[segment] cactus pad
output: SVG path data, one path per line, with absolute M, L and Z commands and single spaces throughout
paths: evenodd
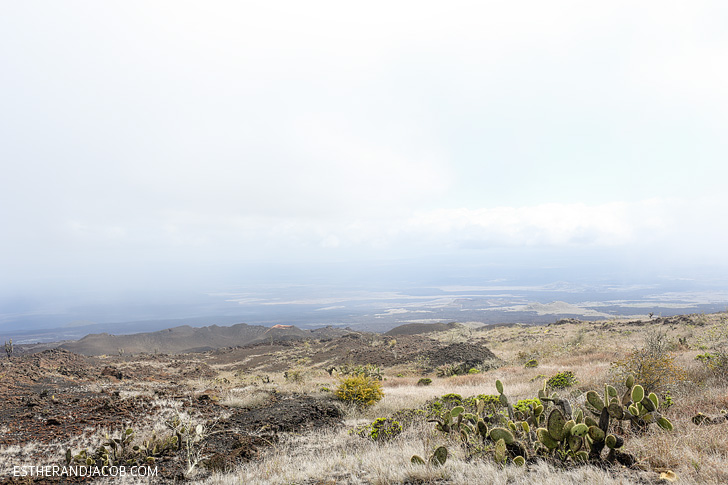
M 571 435 L 567 440 L 568 445 L 570 450 L 575 453 L 579 451 L 582 448 L 583 444 L 583 439 L 580 437 L 575 436 Z
M 667 418 L 661 417 L 657 420 L 657 423 L 661 428 L 671 432 L 673 429 L 673 425 Z
M 478 434 L 484 438 L 488 435 L 488 428 L 486 423 L 485 423 L 482 419 L 477 422 L 477 430 Z
M 450 413 L 453 418 L 457 417 L 462 413 L 464 412 L 464 407 L 460 406 L 455 406 L 450 412 Z
M 448 454 L 448 449 L 444 446 L 439 446 L 434 452 L 430 460 L 430 464 L 434 466 L 441 466 L 445 464 L 447 460 Z
M 632 388 L 631 398 L 634 403 L 638 403 L 642 401 L 645 396 L 644 389 L 641 385 L 637 385 Z
M 566 420 L 562 412 L 558 408 L 554 408 L 550 413 L 547 421 L 547 426 L 548 432 L 556 441 L 560 441 L 564 439 L 566 433 L 565 432 L 564 427 L 566 423 Z
M 500 380 L 496 380 L 496 383 L 495 383 L 497 391 L 499 394 L 503 394 L 504 390 L 502 382 Z
M 601 411 L 604 406 L 604 402 L 599 394 L 595 391 L 588 391 L 586 395 L 587 402 L 594 407 L 597 411 Z
M 490 432 L 490 436 L 491 440 L 496 441 L 503 440 L 505 444 L 511 444 L 515 441 L 515 437 L 508 429 L 502 428 L 493 428 Z
M 505 462 L 506 456 L 506 443 L 502 438 L 496 441 L 494 453 L 495 451 L 495 458 L 496 462 L 501 463 Z
M 559 446 L 559 442 L 551 437 L 547 429 L 543 428 L 539 428 L 536 433 L 537 433 L 537 437 L 540 442 L 545 445 L 547 449 L 552 450 Z
M 615 419 L 620 420 L 624 419 L 624 410 L 622 406 L 616 402 L 612 402 L 608 407 L 608 411 L 610 416 Z
M 629 375 L 626 380 L 625 385 L 628 389 L 630 389 L 634 386 L 634 382 L 635 380 L 633 375 Z
M 410 460 L 412 464 L 419 465 L 425 465 L 425 461 L 420 457 L 417 455 L 413 455 Z
M 593 426 L 589 428 L 588 433 L 589 437 L 595 442 L 599 442 L 604 440 L 606 435 L 604 431 L 600 428 L 595 426 Z
M 572 436 L 581 437 L 585 436 L 587 433 L 589 428 L 587 425 L 583 423 L 578 423 L 580 424 L 576 424 L 572 429 L 571 427 L 571 432 Z

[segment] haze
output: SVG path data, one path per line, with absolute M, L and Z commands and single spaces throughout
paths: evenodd
M 337 2 L 176 2 L 6 1 L 0 8 L 0 326 L 16 327 L 35 314 L 34 325 L 65 325 L 75 320 L 114 321 L 236 314 L 210 302 L 209 296 L 261 289 L 318 287 L 317 296 L 346 290 L 386 291 L 450 285 L 541 284 L 651 286 L 669 292 L 679 280 L 684 291 L 725 289 L 728 202 L 725 128 L 728 122 L 727 6 L 722 2 L 456 2 L 369 2 L 359 5 Z

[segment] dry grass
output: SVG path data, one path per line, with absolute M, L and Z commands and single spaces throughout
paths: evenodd
M 430 386 L 416 386 L 420 374 L 400 368 L 386 370 L 385 397 L 369 409 L 349 409 L 345 426 L 340 429 L 319 430 L 282 439 L 276 448 L 268 450 L 259 461 L 244 465 L 232 473 L 215 475 L 204 482 L 211 484 L 247 483 L 252 484 L 330 484 L 337 483 L 364 484 L 438 483 L 459 484 L 482 483 L 486 476 L 488 483 L 611 484 L 658 482 L 658 473 L 669 469 L 677 473 L 680 483 L 728 484 L 728 424 L 698 428 L 689 420 L 696 412 L 715 414 L 728 407 L 728 381 L 709 375 L 694 356 L 702 350 L 675 347 L 675 362 L 688 373 L 687 382 L 670 387 L 675 404 L 665 413 L 676 427 L 672 434 L 656 428 L 642 435 L 628 435 L 626 447 L 652 472 L 623 469 L 603 470 L 587 466 L 568 469 L 555 468 L 544 463 L 529 466 L 524 469 L 512 466 L 501 467 L 489 460 L 469 460 L 457 441 L 449 441 L 426 423 L 409 428 L 389 443 L 379 443 L 348 433 L 356 426 L 403 409 L 421 407 L 427 400 L 449 393 L 457 393 L 465 397 L 478 394 L 496 394 L 495 379 L 501 379 L 511 400 L 534 397 L 546 378 L 564 370 L 573 370 L 579 382 L 574 387 L 560 392 L 576 404 L 583 403 L 585 389 L 602 389 L 605 382 L 618 384 L 611 364 L 641 345 L 650 326 L 637 326 L 614 321 L 601 325 L 575 324 L 541 327 L 505 327 L 474 334 L 506 362 L 505 366 L 485 373 L 447 378 L 434 378 Z M 675 343 L 679 337 L 687 337 L 704 348 L 728 340 L 728 318 L 708 315 L 699 327 L 664 326 L 660 329 Z M 452 454 L 444 467 L 416 466 L 409 462 L 413 454 L 427 456 L 436 446 L 447 443 Z M 301 386 L 281 383 L 281 389 L 309 392 L 323 385 L 336 386 L 324 377 L 309 376 Z M 540 364 L 535 368 L 524 368 L 524 356 L 536 357 Z M 442 337 L 456 342 L 466 336 L 453 331 Z M 388 377 L 401 372 L 405 377 Z
M 464 452 L 457 447 L 450 446 L 451 456 L 443 467 L 412 465 L 409 460 L 413 454 L 424 456 L 444 441 L 429 427 L 422 426 L 412 428 L 390 442 L 382 444 L 348 434 L 347 429 L 321 431 L 300 436 L 289 436 L 275 449 L 266 454 L 261 461 L 244 465 L 233 474 L 218 474 L 203 482 L 207 484 L 277 484 L 332 483 L 367 484 L 433 483 L 465 484 L 482 483 L 486 476 L 488 483 L 530 484 L 537 483 L 576 484 L 612 484 L 625 483 L 624 477 L 614 477 L 608 472 L 591 467 L 581 467 L 577 469 L 564 471 L 542 464 L 527 468 L 501 467 L 490 461 L 466 462 Z
M 256 387 L 250 386 L 248 387 L 231 389 L 227 394 L 220 402 L 221 405 L 236 408 L 234 407 L 253 409 L 261 407 L 270 401 L 272 394 L 268 389 L 260 389 Z

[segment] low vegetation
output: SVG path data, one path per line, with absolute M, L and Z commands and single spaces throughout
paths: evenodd
M 728 483 L 728 313 L 639 321 L 570 322 L 558 325 L 498 327 L 479 332 L 449 328 L 446 345 L 465 343 L 489 348 L 498 358 L 497 365 L 463 360 L 444 364 L 387 357 L 407 348 L 408 335 L 373 346 L 376 339 L 349 339 L 347 352 L 333 353 L 335 342 L 309 340 L 284 346 L 262 345 L 242 360 L 222 360 L 221 353 L 197 354 L 177 358 L 157 356 L 142 359 L 114 355 L 99 359 L 105 377 L 85 378 L 80 358 L 63 353 L 64 364 L 48 364 L 48 357 L 36 358 L 40 370 L 31 389 L 48 388 L 43 392 L 16 399 L 17 412 L 6 392 L 2 409 L 6 416 L 30 416 L 23 426 L 45 419 L 43 430 L 52 425 L 53 414 L 74 415 L 74 408 L 89 410 L 78 418 L 94 424 L 94 416 L 109 416 L 106 425 L 88 425 L 82 435 L 52 441 L 37 440 L 7 419 L 3 436 L 26 436 L 25 441 L 0 444 L 0 458 L 6 466 L 42 458 L 60 464 L 153 464 L 164 472 L 154 483 L 194 482 L 211 484 L 418 483 L 459 484 L 501 482 L 519 484 L 542 483 Z M 28 372 L 30 357 L 16 355 L 3 361 L 0 373 Z M 9 392 L 24 392 L 13 379 L 3 381 Z M 317 352 L 331 355 L 331 361 L 311 363 Z M 389 366 L 375 360 L 380 353 L 391 360 Z M 107 483 L 126 483 L 117 477 Z
M 383 398 L 384 394 L 380 381 L 373 377 L 362 374 L 357 374 L 352 376 L 344 378 L 339 385 L 335 393 L 336 397 L 342 402 L 355 405 L 359 407 L 366 407 L 374 405 Z

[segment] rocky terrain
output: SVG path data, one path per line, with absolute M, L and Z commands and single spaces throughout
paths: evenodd
M 661 392 L 682 403 L 667 411 L 677 430 L 692 437 L 686 441 L 700 443 L 694 433 L 702 433 L 689 421 L 696 412 L 718 417 L 728 405 L 728 384 L 721 375 L 702 374 L 699 356 L 716 350 L 728 340 L 728 318 L 725 314 L 681 316 L 640 321 L 584 322 L 564 319 L 547 326 L 497 326 L 475 329 L 456 324 L 406 325 L 382 335 L 335 329 L 303 331 L 294 327 L 258 328 L 245 326 L 171 329 L 164 332 L 123 337 L 127 351 L 117 352 L 118 337 L 96 335 L 52 349 L 14 354 L 0 362 L 0 483 L 56 483 L 99 482 L 120 483 L 121 478 L 13 476 L 13 466 L 34 464 L 59 465 L 83 463 L 101 449 L 112 450 L 130 464 L 153 464 L 158 472 L 150 483 L 165 483 L 245 481 L 253 483 L 395 483 L 468 483 L 468 475 L 432 470 L 425 473 L 409 465 L 409 457 L 402 457 L 402 469 L 385 479 L 372 474 L 372 465 L 330 465 L 330 471 L 292 477 L 285 467 L 267 471 L 268 479 L 260 475 L 282 451 L 291 447 L 314 462 L 332 442 L 354 446 L 360 455 L 392 452 L 374 443 L 368 452 L 357 449 L 367 441 L 350 433 L 357 425 L 407 409 L 423 409 L 429 399 L 457 391 L 463 395 L 494 394 L 494 381 L 500 378 L 524 398 L 540 386 L 539 380 L 560 369 L 571 368 L 584 386 L 615 379 L 609 369 L 654 330 L 663 332 L 679 365 L 686 369 L 685 378 Z M 688 482 L 718 483 L 727 476 L 728 446 L 724 438 L 686 447 L 702 467 L 670 461 L 649 451 L 649 439 L 665 439 L 658 436 L 637 440 L 638 465 L 626 470 L 607 468 L 605 474 L 621 483 L 657 483 L 663 470 L 674 469 Z M 383 379 L 384 400 L 369 409 L 353 408 L 335 398 L 334 389 L 351 368 L 367 366 Z M 418 433 L 427 448 L 439 438 L 426 422 Z M 330 443 L 309 444 L 328 432 L 338 437 Z M 535 465 L 513 483 L 530 483 Z M 728 424 L 718 424 L 710 433 L 726 433 Z M 429 387 L 416 386 L 423 376 L 434 381 Z M 460 460 L 457 445 L 452 443 L 454 465 Z M 571 392 L 577 403 L 581 392 L 577 387 Z M 530 360 L 539 360 L 538 366 L 523 365 Z M 239 337 L 248 343 L 230 346 Z

